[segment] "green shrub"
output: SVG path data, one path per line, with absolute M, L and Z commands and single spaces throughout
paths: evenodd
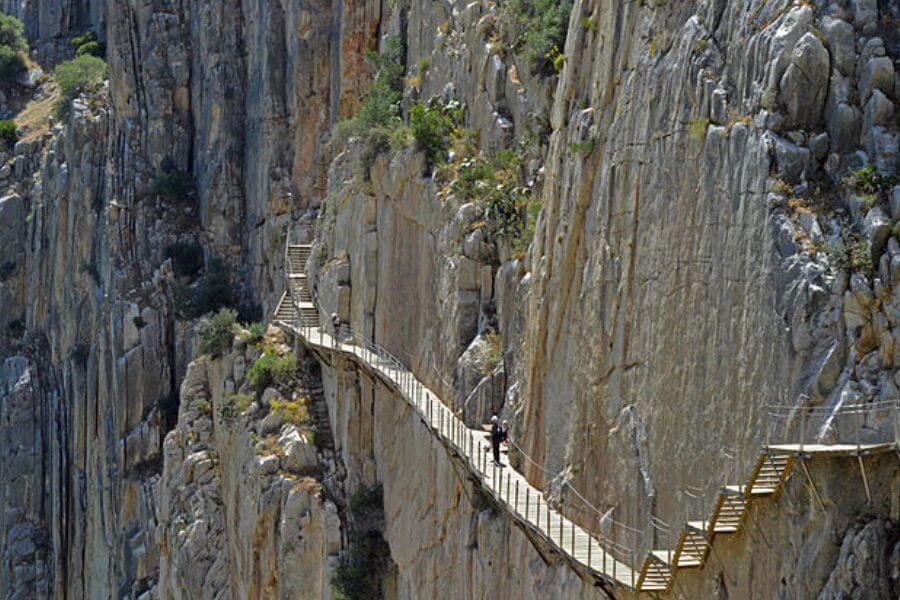
M 503 6 L 500 18 L 509 24 L 513 32 L 512 50 L 518 55 L 524 56 L 528 61 L 532 75 L 551 76 L 561 70 L 564 59 L 561 51 L 565 46 L 569 17 L 572 7 L 572 0 L 511 0 Z
M 237 326 L 237 315 L 234 310 L 223 308 L 217 314 L 203 318 L 197 326 L 197 330 L 200 340 L 200 352 L 216 358 L 220 357 L 231 349 Z
M 28 52 L 28 44 L 24 34 L 24 25 L 22 21 L 13 16 L 2 13 L 0 13 L 0 46 L 8 47 L 17 52 Z
M 299 375 L 299 370 L 295 356 L 291 353 L 281 356 L 267 350 L 257 359 L 248 371 L 247 378 L 250 385 L 253 389 L 260 393 L 269 387 L 274 387 L 280 391 L 287 392 L 297 382 Z
M 14 339 L 20 338 L 24 335 L 26 327 L 24 318 L 17 318 L 7 322 L 6 329 L 7 336 Z
M 86 31 L 86 32 L 72 38 L 70 42 L 71 47 L 76 49 L 87 43 L 96 42 L 98 39 L 96 35 L 93 31 Z
M 704 142 L 709 124 L 710 124 L 710 120 L 706 118 L 702 118 L 690 122 L 688 129 L 688 135 L 691 140 L 698 143 Z
M 453 102 L 443 105 L 436 98 L 432 98 L 428 103 L 418 103 L 413 105 L 410 110 L 410 125 L 419 149 L 425 153 L 426 159 L 426 165 L 429 172 L 437 165 L 445 161 L 451 140 L 451 134 L 463 125 L 463 108 L 459 103 Z
M 57 102 L 55 112 L 59 118 L 65 115 L 72 100 L 82 93 L 91 93 L 100 87 L 106 76 L 106 64 L 104 60 L 96 56 L 88 55 L 81 55 L 72 60 L 60 63 L 54 70 L 54 77 L 60 89 L 61 95 Z
M 449 168 L 450 173 L 440 172 L 441 178 L 454 177 L 448 188 L 455 194 L 471 201 L 475 201 L 484 208 L 483 220 L 478 224 L 490 237 L 511 240 L 516 251 L 522 255 L 534 234 L 534 223 L 540 210 L 540 204 L 532 200 L 531 190 L 525 185 L 521 167 L 521 159 L 517 153 L 511 150 L 503 150 L 492 156 L 487 156 L 482 153 L 463 159 Z
M 197 411 L 204 413 L 211 414 L 212 410 L 212 406 L 210 402 L 206 399 L 196 399 L 192 404 L 192 408 Z
M 262 341 L 266 333 L 267 325 L 262 322 L 257 322 L 250 325 L 248 328 L 250 334 L 246 340 L 247 344 L 257 344 Z
M 8 260 L 0 264 L 0 282 L 4 282 L 10 278 L 14 273 L 16 269 L 16 262 L 12 260 Z
M 203 315 L 232 305 L 232 295 L 227 267 L 219 258 L 212 258 L 209 263 L 206 274 L 195 286 L 175 286 L 174 291 L 175 310 L 181 318 L 192 319 Z
M 192 277 L 199 273 L 202 269 L 204 256 L 202 246 L 196 242 L 176 242 L 166 247 L 164 254 L 165 258 L 172 260 L 173 270 L 176 276 L 181 277 Z
M 6 150 L 11 150 L 19 138 L 18 131 L 15 123 L 11 120 L 0 120 L 0 146 Z
M 8 84 L 14 82 L 26 69 L 25 61 L 19 52 L 7 46 L 0 46 L 0 82 Z
M 878 196 L 887 194 L 898 181 L 897 177 L 881 175 L 874 166 L 870 165 L 854 171 L 844 180 L 859 193 L 870 196 L 872 204 L 876 201 Z
M 70 41 L 70 45 L 75 49 L 76 56 L 89 55 L 100 57 L 104 57 L 106 53 L 106 48 L 104 43 L 99 40 L 94 32 L 89 31 L 75 37 Z
M 91 41 L 79 46 L 76 51 L 76 56 L 81 56 L 88 55 L 102 58 L 105 54 L 105 50 L 102 44 L 96 41 Z
M 290 423 L 298 426 L 308 424 L 309 418 L 307 406 L 308 400 L 303 401 L 283 400 L 273 399 L 270 403 L 270 411 L 281 416 L 284 422 Z
M 375 76 L 363 99 L 359 112 L 351 119 L 340 122 L 335 129 L 335 138 L 344 139 L 354 136 L 361 138 L 363 145 L 363 150 L 358 159 L 361 166 L 367 173 L 376 156 L 402 142 L 403 136 L 395 133 L 404 127 L 400 107 L 402 99 L 405 71 L 405 49 L 400 37 L 392 37 L 387 39 L 382 53 L 369 52 L 366 56 L 368 64 L 375 72 Z
M 165 159 L 160 166 L 160 172 L 157 176 L 153 188 L 153 192 L 163 198 L 181 204 L 189 203 L 196 195 L 196 189 L 193 180 L 189 174 L 176 168 L 170 159 Z
M 353 495 L 349 504 L 349 547 L 347 552 L 343 554 L 336 568 L 332 583 L 338 598 L 349 600 L 366 600 L 383 597 L 383 578 L 390 561 L 390 549 L 382 535 L 384 519 L 382 492 L 381 485 L 369 487 L 363 487 Z
M 236 393 L 229 396 L 219 407 L 219 415 L 224 421 L 229 421 L 246 411 L 252 403 L 255 398 L 249 394 Z

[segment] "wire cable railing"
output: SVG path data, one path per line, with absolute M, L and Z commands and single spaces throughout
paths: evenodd
M 892 400 L 886 401 L 860 402 L 830 407 L 826 406 L 803 406 L 769 405 L 766 411 L 766 447 L 795 446 L 800 454 L 809 449 L 826 446 L 838 449 L 856 450 L 860 454 L 874 447 L 900 443 L 900 403 Z
M 551 479 L 560 478 L 560 498 L 567 487 L 573 499 L 583 504 L 590 516 L 587 527 L 577 525 L 550 502 L 517 471 L 499 467 L 489 458 L 490 446 L 485 442 L 486 432 L 470 428 L 442 398 L 452 398 L 456 389 L 431 363 L 432 379 L 441 387 L 441 394 L 435 394 L 411 372 L 412 359 L 407 352 L 405 362 L 366 335 L 361 335 L 347 323 L 333 324 L 330 319 L 322 319 L 316 290 L 307 290 L 318 315 L 314 317 L 301 310 L 296 297 L 291 296 L 296 322 L 291 324 L 311 344 L 353 354 L 384 376 L 418 413 L 424 423 L 454 452 L 463 459 L 482 482 L 485 489 L 511 512 L 571 558 L 590 569 L 635 589 L 647 568 L 648 556 L 664 561 L 671 566 L 677 561 L 683 530 L 651 514 L 643 530 L 613 519 L 614 507 L 604 511 L 593 504 L 567 480 L 531 456 L 511 438 L 507 440 L 516 453 Z M 883 437 L 886 431 L 891 431 L 888 442 L 900 445 L 900 411 L 896 402 L 876 402 L 843 406 L 839 408 L 771 406 L 767 410 L 766 449 L 774 447 L 773 438 L 790 444 L 795 438 L 802 451 L 804 445 L 830 435 L 831 441 L 851 436 L 858 449 L 862 450 L 874 431 Z M 704 532 L 708 530 L 716 493 L 720 493 L 729 482 L 745 481 L 746 465 L 739 452 L 723 447 L 719 457 L 724 482 L 715 491 L 709 486 L 687 486 L 681 490 L 685 501 L 684 522 L 700 523 Z M 287 246 L 285 252 L 286 265 L 291 265 Z

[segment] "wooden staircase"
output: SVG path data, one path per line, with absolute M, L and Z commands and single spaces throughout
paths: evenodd
M 305 270 L 311 251 L 311 246 L 304 244 L 289 244 L 286 250 L 286 263 L 288 279 L 289 296 L 297 311 L 297 323 L 302 326 L 319 327 L 319 316 L 308 287 Z
M 642 592 L 671 592 L 678 569 L 703 568 L 709 555 L 713 538 L 718 535 L 735 535 L 741 531 L 748 517 L 750 504 L 758 499 L 776 496 L 781 490 L 793 466 L 794 459 L 790 456 L 766 453 L 761 453 L 746 485 L 724 485 L 718 494 L 709 521 L 688 521 L 682 529 L 674 549 L 652 550 L 646 558 L 636 588 Z

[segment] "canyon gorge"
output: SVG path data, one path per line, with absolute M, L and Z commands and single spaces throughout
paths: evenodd
M 885 600 L 900 599 L 900 3 L 894 0 L 134 0 L 1 0 L 0 11 L 19 20 L 29 48 L 21 72 L 0 82 L 0 117 L 17 133 L 0 150 L 0 595 L 4 598 L 264 599 L 277 598 L 619 598 Z M 653 597 L 580 559 L 524 520 L 417 410 L 415 384 L 407 394 L 361 358 L 314 343 L 308 323 L 346 343 L 366 342 L 439 399 L 466 431 L 488 430 L 493 415 L 510 424 L 504 469 L 521 474 L 540 502 L 641 573 L 651 549 L 686 547 L 684 523 L 702 521 L 694 536 L 709 538 L 696 566 L 650 555 L 667 579 Z M 777 445 L 799 447 L 769 494 L 738 487 L 742 513 L 734 531 L 707 529 L 706 520 L 736 486 L 758 477 Z M 87 68 L 105 69 L 89 86 Z

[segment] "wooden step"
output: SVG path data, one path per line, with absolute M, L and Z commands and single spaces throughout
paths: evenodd
M 755 484 L 751 489 L 751 496 L 764 496 L 773 494 L 776 490 L 772 487 L 757 487 Z M 729 494 L 740 496 L 745 494 L 748 486 L 738 485 L 728 485 L 723 488 Z
M 704 529 L 704 526 L 708 527 L 710 521 L 689 521 L 687 524 L 689 528 L 701 533 L 706 534 L 707 529 Z M 735 533 L 738 529 L 736 527 L 729 525 L 724 525 L 718 522 L 717 521 L 715 528 L 714 533 L 718 534 L 722 533 L 723 534 Z
M 686 556 L 682 552 L 677 558 L 677 568 L 691 568 L 701 566 L 701 561 L 695 557 L 691 556 Z M 666 550 L 654 550 L 650 552 L 654 559 L 670 568 L 670 560 L 675 559 L 675 551 L 670 552 Z

